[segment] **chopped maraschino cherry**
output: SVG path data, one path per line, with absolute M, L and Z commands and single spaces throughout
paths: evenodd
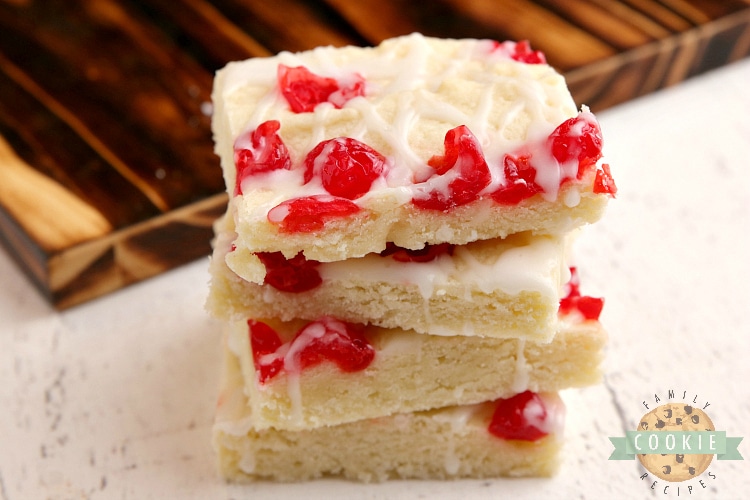
M 428 244 L 421 249 L 417 250 L 406 249 L 397 246 L 391 242 L 386 243 L 386 249 L 379 253 L 384 257 L 390 256 L 393 259 L 399 262 L 415 262 L 420 263 L 429 262 L 444 254 L 452 255 L 455 246 L 448 243 L 436 244 L 432 245 Z
M 559 313 L 563 315 L 567 315 L 577 311 L 587 320 L 598 320 L 604 305 L 604 299 L 587 296 L 582 296 L 580 292 L 580 281 L 576 267 L 570 267 L 571 277 L 569 281 L 565 286 L 563 292 L 563 297 L 560 302 Z
M 535 183 L 536 174 L 536 170 L 529 162 L 529 156 L 522 156 L 516 157 L 506 154 L 503 160 L 503 165 L 505 177 L 505 184 L 490 195 L 496 202 L 505 205 L 515 205 L 519 203 L 523 200 L 543 191 L 541 187 Z
M 597 121 L 590 112 L 581 112 L 575 117 L 567 120 L 557 127 L 549 137 L 549 141 L 552 153 L 555 159 L 561 164 L 574 160 L 578 162 L 577 178 L 581 178 L 587 169 L 593 167 L 602 155 L 602 134 Z
M 529 64 L 546 64 L 546 58 L 543 52 L 536 50 L 532 50 L 528 40 L 515 42 L 511 41 L 499 42 L 495 42 L 494 50 L 500 50 L 514 60 Z
M 432 179 L 442 175 L 448 182 L 447 189 L 436 188 L 427 193 L 425 197 L 417 196 L 412 201 L 416 206 L 426 209 L 445 211 L 457 206 L 465 205 L 479 198 L 479 193 L 491 182 L 491 175 L 478 140 L 464 124 L 447 132 L 444 141 L 445 155 L 434 155 L 427 163 L 435 172 Z
M 323 186 L 330 194 L 352 200 L 360 197 L 369 191 L 374 180 L 383 174 L 386 160 L 384 156 L 364 143 L 352 138 L 341 137 L 323 141 L 310 151 L 304 161 L 305 169 L 304 182 L 308 182 L 316 175 L 320 176 Z
M 288 150 L 278 134 L 280 123 L 274 119 L 262 123 L 253 131 L 240 135 L 234 143 L 234 160 L 237 173 L 234 194 L 236 196 L 242 194 L 241 184 L 244 179 L 252 175 L 273 170 L 291 168 L 291 162 Z
M 283 344 L 278 334 L 275 330 L 265 323 L 253 320 L 248 320 L 251 347 L 255 369 L 258 373 L 258 379 L 261 384 L 273 377 L 283 369 L 284 360 L 283 357 L 276 357 L 268 356 L 274 354 L 279 348 Z M 265 359 L 271 357 L 272 359 Z
M 334 78 L 324 77 L 314 74 L 304 66 L 290 67 L 280 64 L 277 70 L 277 75 L 280 91 L 289 104 L 294 113 L 311 112 L 319 103 L 330 102 L 337 108 L 343 107 L 347 101 L 355 97 L 364 95 L 365 80 L 359 75 L 352 75 L 351 82 L 343 85 Z
M 614 197 L 617 192 L 617 188 L 610 170 L 609 164 L 602 164 L 600 169 L 597 169 L 594 182 L 593 192 L 597 194 L 608 194 Z
M 548 414 L 543 400 L 536 394 L 527 390 L 510 398 L 498 400 L 488 429 L 490 433 L 503 439 L 513 440 L 534 441 L 541 439 L 549 433 L 545 431 Z
M 298 331 L 286 350 L 280 349 L 283 344 L 277 332 L 265 323 L 252 320 L 248 321 L 252 351 L 259 382 L 263 384 L 283 370 L 302 370 L 326 361 L 334 362 L 343 372 L 354 372 L 363 370 L 368 367 L 375 357 L 375 350 L 365 336 L 360 326 L 349 324 L 328 316 L 319 320 L 311 322 Z
M 300 343 L 299 357 L 300 367 L 303 369 L 320 363 L 324 361 L 333 361 L 343 372 L 354 372 L 363 370 L 369 366 L 375 355 L 375 351 L 364 335 L 362 326 L 343 322 L 334 318 L 328 317 L 309 324 L 297 333 L 290 349 L 295 349 Z
M 313 196 L 296 198 L 285 201 L 269 210 L 267 218 L 271 223 L 276 224 L 281 232 L 290 233 L 312 232 L 322 229 L 328 221 L 350 216 L 360 211 L 359 206 L 347 199 L 326 195 L 315 195 Z
M 307 260 L 301 252 L 291 259 L 286 259 L 281 252 L 260 252 L 256 254 L 266 268 L 265 283 L 280 291 L 295 293 L 299 293 L 311 290 L 317 287 L 322 283 L 322 279 L 316 268 L 320 262 L 313 260 Z

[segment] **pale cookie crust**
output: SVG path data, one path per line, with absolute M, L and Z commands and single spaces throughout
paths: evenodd
M 479 240 L 505 237 L 511 234 L 527 231 L 543 235 L 560 235 L 587 224 L 595 223 L 604 215 L 608 202 L 608 196 L 594 194 L 589 186 L 582 190 L 580 186 L 569 185 L 561 192 L 563 196 L 570 194 L 578 200 L 572 207 L 560 200 L 549 202 L 537 195 L 514 206 L 501 206 L 486 198 L 445 212 L 422 210 L 410 204 L 403 204 L 387 199 L 374 200 L 359 213 L 349 218 L 329 221 L 321 230 L 308 233 L 283 233 L 265 217 L 271 207 L 261 202 L 261 196 L 257 196 L 255 201 L 246 200 L 240 207 L 235 200 L 230 201 L 229 212 L 235 220 L 237 233 L 236 246 L 251 252 L 280 251 L 290 258 L 301 252 L 309 259 L 327 262 L 363 256 L 369 253 L 380 253 L 389 241 L 403 248 L 420 249 L 426 244 L 450 243 L 460 245 Z M 593 184 L 593 173 L 590 180 Z
M 472 404 L 508 396 L 528 389 L 537 392 L 587 386 L 600 382 L 600 364 L 607 335 L 597 321 L 585 321 L 578 323 L 560 322 L 558 333 L 550 343 L 542 344 L 513 339 L 495 339 L 474 337 L 419 335 L 409 331 L 369 328 L 365 334 L 375 350 L 375 359 L 364 371 L 343 373 L 332 363 L 325 362 L 293 374 L 282 372 L 263 384 L 259 384 L 251 353 L 248 326 L 243 322 L 232 323 L 228 330 L 228 347 L 238 357 L 245 382 L 245 389 L 257 429 L 270 428 L 296 430 L 337 424 L 369 418 L 454 405 Z M 281 323 L 266 320 L 286 342 L 307 322 Z
M 515 61 L 490 40 L 444 40 L 414 34 L 389 40 L 374 48 L 326 47 L 294 54 L 286 52 L 274 56 L 231 63 L 217 73 L 212 96 L 214 109 L 212 125 L 216 147 L 231 200 L 229 209 L 238 230 L 237 247 L 252 251 L 281 251 L 290 258 L 302 250 L 310 260 L 336 261 L 382 251 L 388 241 L 405 248 L 418 249 L 429 243 L 465 243 L 526 231 L 542 234 L 561 234 L 583 224 L 600 219 L 609 197 L 593 192 L 594 170 L 577 179 L 577 160 L 557 162 L 545 140 L 560 125 L 578 113 L 563 77 L 547 64 L 528 64 Z M 317 177 L 305 182 L 303 161 L 309 152 L 322 141 L 340 137 L 359 140 L 387 158 L 387 171 L 373 183 L 368 192 L 352 200 L 361 211 L 353 215 L 331 220 L 312 232 L 280 232 L 278 225 L 269 221 L 269 211 L 290 199 L 328 194 Z M 475 201 L 443 211 L 415 207 L 411 200 L 425 193 L 446 191 L 450 175 L 431 176 L 430 158 L 445 154 L 444 139 L 449 130 L 465 126 L 475 137 L 490 170 L 491 180 Z M 342 81 L 356 74 L 365 79 L 365 95 L 353 98 L 338 108 L 325 101 L 310 112 L 294 113 L 280 91 L 277 76 L 279 65 L 306 68 L 316 74 Z M 291 168 L 251 175 L 240 182 L 242 193 L 234 197 L 237 177 L 234 155 L 235 141 L 269 121 L 279 121 L 278 135 L 289 152 Z M 510 207 L 492 201 L 491 193 L 508 183 L 503 165 L 506 156 L 532 155 L 536 174 L 535 180 L 545 191 Z
M 555 393 L 541 394 L 548 407 L 556 411 L 557 429 L 538 441 L 531 442 L 499 439 L 487 431 L 494 405 L 488 403 L 415 413 L 408 413 L 297 432 L 272 429 L 255 430 L 254 421 L 243 391 L 243 380 L 237 359 L 229 351 L 225 351 L 224 370 L 213 432 L 213 442 L 218 458 L 220 475 L 229 481 L 244 482 L 263 479 L 287 482 L 308 480 L 328 476 L 336 476 L 364 482 L 383 481 L 389 479 L 432 479 L 510 477 L 546 477 L 556 473 L 563 441 L 562 426 L 565 406 Z
M 207 307 L 211 314 L 222 319 L 272 317 L 287 321 L 297 318 L 313 320 L 323 315 L 330 315 L 346 321 L 432 334 L 518 338 L 542 342 L 550 341 L 555 332 L 561 287 L 569 277 L 567 258 L 569 238 L 523 235 L 514 235 L 504 240 L 496 239 L 472 243 L 455 249 L 452 255 L 443 255 L 429 263 L 404 263 L 375 255 L 340 262 L 322 263 L 315 268 L 324 281 L 317 288 L 299 293 L 284 292 L 264 283 L 266 269 L 257 256 L 235 247 L 231 219 L 227 217 L 216 223 L 217 236 L 211 266 L 211 281 Z

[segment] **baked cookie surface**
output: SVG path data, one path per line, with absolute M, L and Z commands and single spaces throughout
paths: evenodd
M 230 218 L 219 222 L 211 267 L 212 275 L 207 307 L 214 316 L 224 319 L 261 318 L 277 318 L 287 321 L 297 318 L 312 320 L 322 315 L 329 315 L 346 321 L 432 334 L 516 338 L 546 342 L 554 335 L 562 286 L 570 277 L 567 261 L 569 238 L 520 234 L 501 239 L 479 241 L 460 246 L 446 245 L 430 247 L 428 252 L 414 252 L 401 249 L 335 262 L 308 261 L 301 254 L 290 260 L 279 253 L 252 253 L 236 247 Z
M 562 77 L 540 58 L 523 57 L 516 44 L 481 40 L 445 40 L 413 35 L 387 40 L 375 48 L 329 47 L 232 63 L 217 73 L 214 89 L 213 135 L 231 199 L 229 209 L 236 222 L 237 246 L 252 251 L 280 251 L 290 258 L 302 251 L 307 258 L 331 262 L 383 251 L 389 241 L 409 250 L 440 243 L 462 244 L 528 230 L 540 234 L 559 234 L 601 217 L 611 190 L 609 171 L 601 162 L 601 134 L 595 117 L 585 109 L 578 113 Z
M 422 335 L 409 331 L 351 325 L 329 317 L 312 322 L 298 321 L 284 323 L 274 320 L 254 320 L 232 323 L 228 329 L 228 348 L 238 360 L 256 429 L 274 428 L 288 430 L 301 430 L 402 413 L 483 402 L 525 391 L 552 392 L 573 387 L 582 387 L 599 382 L 606 334 L 598 321 L 560 322 L 555 338 L 550 343 L 537 343 L 514 339 Z
M 490 432 L 490 426 L 499 423 L 500 430 L 507 427 L 507 419 L 497 419 L 499 401 L 412 413 L 405 413 L 306 430 L 292 431 L 269 428 L 258 430 L 243 390 L 243 380 L 238 359 L 225 349 L 224 369 L 213 430 L 213 443 L 217 453 L 220 473 L 227 481 L 242 482 L 266 479 L 288 482 L 335 476 L 366 482 L 394 479 L 452 479 L 466 477 L 548 477 L 557 470 L 563 441 L 562 432 L 565 407 L 556 393 L 535 394 L 536 406 L 526 406 L 525 430 L 513 439 L 502 437 L 497 428 Z

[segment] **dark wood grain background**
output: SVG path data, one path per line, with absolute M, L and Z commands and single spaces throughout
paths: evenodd
M 567 0 L 435 0 L 427 3 L 404 0 L 222 0 L 210 2 L 202 0 L 1 0 L 0 5 L 0 241 L 54 305 L 63 309 L 209 254 L 212 221 L 224 211 L 226 199 L 218 161 L 212 151 L 209 98 L 214 71 L 233 60 L 312 48 L 321 45 L 374 45 L 386 38 L 418 31 L 431 36 L 530 40 L 568 79 L 574 98 L 596 111 L 667 86 L 750 54 L 750 0 Z

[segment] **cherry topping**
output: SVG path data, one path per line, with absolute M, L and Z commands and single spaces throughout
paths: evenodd
M 536 394 L 528 390 L 507 399 L 499 399 L 494 412 L 488 429 L 490 433 L 503 439 L 535 441 L 540 439 L 549 434 L 543 430 L 548 416 L 543 400 Z
M 491 175 L 478 140 L 464 124 L 447 132 L 444 141 L 445 155 L 434 155 L 427 163 L 435 170 L 435 176 L 450 176 L 447 190 L 435 189 L 429 192 L 426 197 L 416 197 L 411 201 L 420 208 L 445 211 L 457 206 L 465 205 L 479 198 L 479 193 L 491 182 Z
M 407 249 L 396 246 L 393 242 L 386 243 L 386 249 L 379 253 L 384 257 L 389 256 L 399 262 L 413 262 L 422 263 L 431 261 L 441 255 L 445 254 L 452 255 L 455 245 L 444 243 L 432 245 L 427 244 L 422 249 L 416 250 Z
M 258 252 L 257 255 L 266 268 L 266 273 L 264 283 L 284 292 L 301 293 L 315 288 L 322 283 L 322 279 L 316 268 L 320 262 L 313 260 L 307 260 L 301 252 L 291 259 L 285 258 L 282 252 Z
M 514 60 L 529 64 L 546 64 L 546 58 L 543 52 L 537 50 L 535 51 L 531 49 L 531 46 L 528 40 L 515 42 L 511 41 L 499 42 L 495 42 L 495 50 L 501 50 Z
M 283 357 L 275 357 L 269 361 L 268 359 L 264 359 L 275 353 L 283 343 L 275 330 L 265 323 L 253 320 L 248 320 L 251 347 L 255 368 L 258 373 L 259 382 L 264 383 L 282 370 L 284 362 Z
M 604 299 L 587 296 L 582 296 L 580 292 L 580 279 L 575 267 L 570 267 L 571 277 L 569 281 L 564 288 L 564 297 L 560 300 L 559 313 L 565 315 L 578 311 L 586 320 L 598 320 L 604 305 Z
M 602 134 L 597 122 L 591 113 L 585 112 L 567 120 L 558 126 L 549 137 L 550 147 L 554 157 L 560 164 L 573 160 L 578 162 L 577 178 L 581 178 L 586 169 L 594 165 L 602 155 Z
M 374 359 L 375 351 L 364 335 L 362 326 L 347 323 L 328 317 L 309 324 L 299 331 L 292 342 L 290 351 L 296 348 L 298 344 L 302 344 L 299 353 L 300 368 L 306 368 L 320 363 L 324 361 L 333 361 L 343 372 L 354 372 L 364 370 Z
M 529 40 L 524 40 L 516 43 L 514 52 L 512 58 L 517 61 L 529 64 L 546 64 L 546 59 L 544 53 L 538 50 L 532 50 Z
M 347 101 L 355 97 L 364 95 L 364 79 L 359 75 L 352 75 L 352 82 L 346 85 L 341 85 L 336 79 L 317 75 L 311 72 L 305 66 L 291 67 L 280 64 L 277 70 L 277 77 L 280 89 L 282 94 L 289 104 L 293 112 L 297 113 L 313 111 L 318 104 L 325 102 L 330 102 L 337 108 L 343 107 Z
M 492 198 L 498 203 L 506 205 L 513 205 L 517 204 L 523 200 L 543 191 L 541 187 L 534 182 L 536 177 L 536 169 L 529 162 L 530 157 L 526 155 L 516 157 L 506 154 L 503 159 L 503 166 L 505 177 L 505 184 L 491 194 Z
M 248 320 L 252 353 L 259 382 L 263 384 L 283 370 L 301 370 L 325 361 L 333 361 L 343 372 L 354 372 L 363 370 L 368 367 L 375 357 L 375 351 L 363 333 L 363 326 L 350 324 L 328 316 L 308 324 L 298 331 L 286 349 L 282 349 L 283 343 L 275 330 L 263 322 Z
M 328 221 L 349 216 L 361 211 L 358 205 L 347 199 L 325 195 L 316 195 L 291 199 L 283 202 L 270 210 L 267 215 L 268 221 L 279 226 L 279 230 L 286 233 L 311 232 L 322 229 Z
M 241 183 L 245 178 L 254 174 L 280 169 L 291 169 L 291 162 L 289 152 L 280 137 L 277 133 L 281 124 L 275 120 L 270 120 L 260 124 L 255 130 L 239 136 L 234 144 L 234 160 L 237 172 L 234 195 L 242 194 Z
M 341 137 L 321 142 L 309 152 L 304 161 L 305 169 L 304 179 L 307 184 L 316 174 L 320 176 L 324 187 L 330 194 L 352 200 L 360 197 L 369 191 L 373 181 L 383 174 L 385 163 L 385 157 L 367 145 L 353 138 Z
M 618 191 L 610 170 L 609 164 L 602 164 L 601 169 L 597 169 L 593 188 L 593 192 L 599 194 L 608 194 L 614 197 Z

